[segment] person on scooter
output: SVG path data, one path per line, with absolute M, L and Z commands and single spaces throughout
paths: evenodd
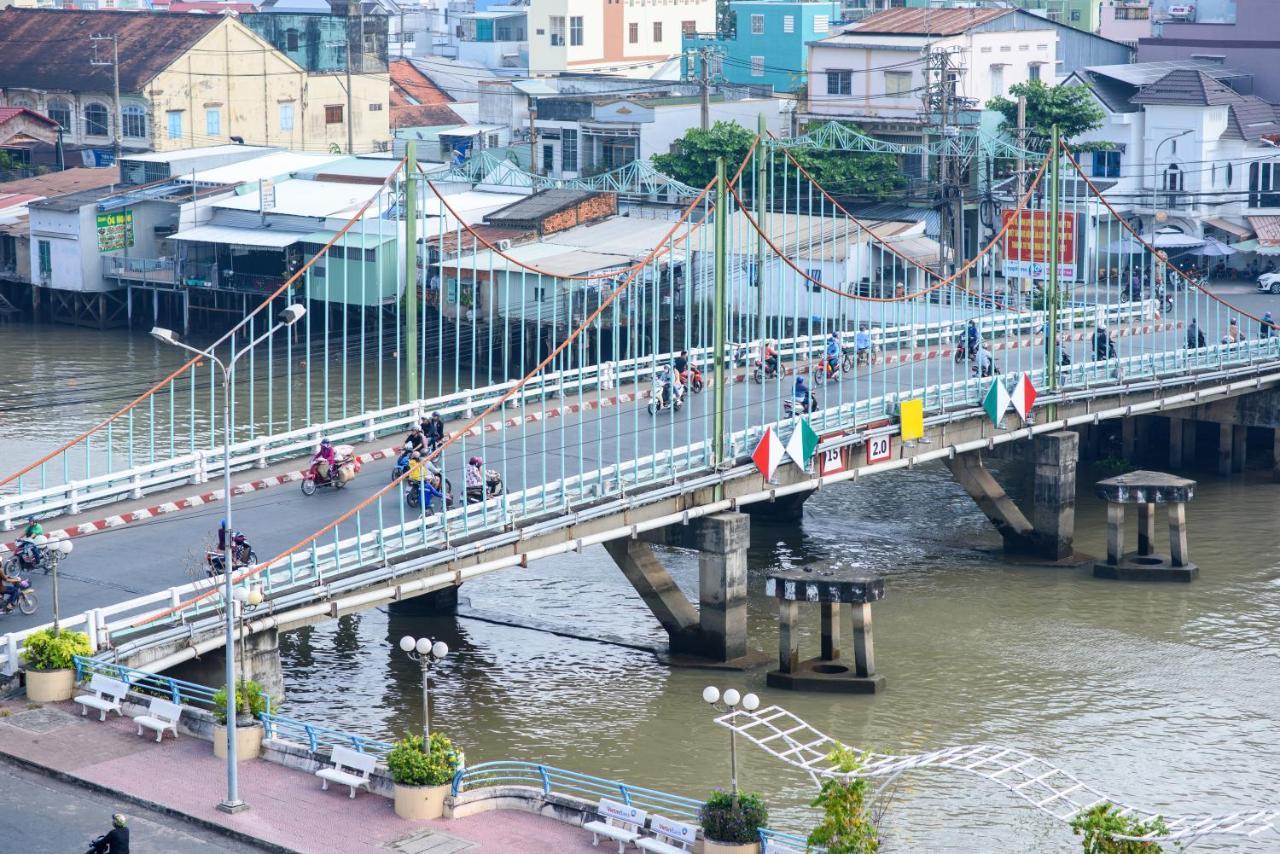
M 837 332 L 833 331 L 829 335 L 826 343 L 825 360 L 825 366 L 829 376 L 834 376 L 839 368 L 841 356 L 841 345 L 839 336 Z
M 681 377 L 682 381 L 685 380 L 685 375 L 689 368 L 690 361 L 688 351 L 682 349 L 673 362 L 675 370 Z
M 992 354 L 986 347 L 980 346 L 974 358 L 973 369 L 975 376 L 984 377 L 992 376 L 996 371 Z
M 321 484 L 329 482 L 336 459 L 336 453 L 330 439 L 324 438 L 321 443 L 312 461 L 312 466 L 316 481 Z
M 763 366 L 766 375 L 777 375 L 779 368 L 779 354 L 776 343 L 773 339 L 769 339 L 765 344 Z
M 443 443 L 445 436 L 445 429 L 443 420 L 440 412 L 436 411 L 430 417 L 424 424 L 428 453 L 433 452 Z
M 112 816 L 112 829 L 106 834 L 93 841 L 92 846 L 90 850 L 91 854 L 129 854 L 129 830 L 127 826 L 127 818 L 123 814 L 117 813 Z
M 661 386 L 662 408 L 668 408 L 682 401 L 683 386 L 679 382 L 678 375 L 671 365 L 664 365 L 658 376 L 658 380 Z
M 405 441 L 404 445 L 415 452 L 420 451 L 426 447 L 427 441 L 422 429 L 420 426 L 414 425 L 410 429 Z
M 872 353 L 872 343 L 866 322 L 862 322 L 855 336 L 855 351 L 857 364 L 869 364 Z
M 438 495 L 443 496 L 437 470 L 425 458 L 423 454 L 415 452 L 410 459 L 407 476 L 412 488 L 418 489 L 421 501 L 421 505 L 424 511 L 429 511 L 434 497 Z
M 975 358 L 982 342 L 980 331 L 975 321 L 971 319 L 967 325 L 965 333 L 965 344 L 967 357 L 971 359 Z
M 1105 326 L 1099 326 L 1094 332 L 1092 337 L 1095 360 L 1106 360 L 1116 357 L 1116 349 Z
M 468 500 L 482 500 L 485 496 L 485 473 L 483 460 L 479 456 L 474 456 L 469 459 L 465 475 L 465 486 Z
M 817 406 L 815 397 L 805 381 L 803 374 L 797 374 L 794 389 L 794 397 L 796 405 L 804 412 L 807 413 L 816 410 Z
M 20 591 L 18 585 L 21 580 L 20 576 L 16 574 L 12 576 L 9 575 L 0 567 L 0 581 L 3 585 L 3 612 L 8 613 L 14 610 Z
M 17 555 L 21 564 L 31 567 L 36 566 L 40 560 L 40 546 L 44 538 L 43 528 L 33 515 L 29 518 L 21 536 L 16 541 Z

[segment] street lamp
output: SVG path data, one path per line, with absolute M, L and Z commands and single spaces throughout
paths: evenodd
M 1159 155 L 1161 147 L 1166 143 L 1191 133 L 1194 129 L 1186 129 L 1165 138 L 1158 143 L 1155 149 L 1153 160 L 1152 201 L 1152 217 L 1151 240 L 1153 247 L 1156 233 L 1159 171 Z M 1152 262 L 1152 278 L 1151 283 L 1153 290 L 1156 285 L 1156 280 L 1158 260 L 1153 253 Z
M 415 638 L 406 635 L 400 639 L 399 646 L 410 658 L 419 662 L 422 674 L 423 708 L 423 729 L 424 749 L 430 751 L 430 667 L 434 663 L 445 658 L 449 652 L 449 646 L 443 641 L 433 641 L 429 638 Z
M 754 712 L 759 706 L 759 699 L 754 693 L 749 693 L 744 696 L 737 689 L 728 689 L 721 693 L 719 689 L 713 686 L 708 686 L 703 690 L 702 695 L 703 700 L 714 708 L 732 713 L 739 705 L 747 712 Z M 736 800 L 738 793 L 736 751 L 736 730 L 730 728 L 731 793 Z
M 226 616 L 225 620 L 227 720 L 227 797 L 217 806 L 220 811 L 234 813 L 247 809 L 248 805 L 239 799 L 235 729 L 235 614 L 233 581 L 234 559 L 234 540 L 232 522 L 230 451 L 233 438 L 230 401 L 235 363 L 257 345 L 280 329 L 294 324 L 305 314 L 306 308 L 300 304 L 292 304 L 282 311 L 276 324 L 237 352 L 233 351 L 225 362 L 215 355 L 212 347 L 202 350 L 183 343 L 172 330 L 155 326 L 151 331 L 152 337 L 161 342 L 212 360 L 222 371 L 223 426 L 224 430 L 223 461 L 224 519 L 227 531 L 224 558 Z
M 248 681 L 249 673 L 245 660 L 245 611 L 253 611 L 263 602 L 265 598 L 260 585 L 253 585 L 249 587 L 240 587 L 235 589 L 234 598 L 238 615 L 240 642 L 239 646 L 240 668 L 240 677 L 242 681 Z M 246 705 L 248 702 L 247 691 L 244 698 Z

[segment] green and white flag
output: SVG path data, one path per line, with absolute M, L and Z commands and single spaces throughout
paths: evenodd
M 792 432 L 785 449 L 787 454 L 797 466 L 807 470 L 812 457 L 819 442 L 818 436 L 811 426 L 808 419 L 801 419 Z
M 994 378 L 983 400 L 982 405 L 986 413 L 991 419 L 994 425 L 999 427 L 1011 404 L 1011 399 L 1009 393 L 1004 384 L 999 378 Z

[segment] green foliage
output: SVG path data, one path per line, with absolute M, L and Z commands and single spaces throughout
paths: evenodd
M 878 831 L 869 813 L 866 801 L 868 782 L 862 778 L 829 778 L 823 782 L 820 792 L 810 806 L 822 808 L 824 817 L 807 838 L 807 845 L 812 848 L 825 848 L 829 854 L 874 854 L 880 847 Z M 839 747 L 830 754 L 829 758 L 840 772 L 847 774 L 854 772 L 861 766 L 862 760 L 847 748 Z
M 1095 464 L 1096 473 L 1104 478 L 1112 477 L 1127 473 L 1134 470 L 1134 466 L 1129 462 L 1121 457 L 1107 456 L 1098 459 Z
M 867 152 L 855 152 L 809 148 L 798 148 L 791 152 L 795 159 L 813 178 L 815 182 L 833 196 L 852 196 L 877 199 L 886 198 L 905 187 L 908 179 L 901 173 L 896 157 L 890 154 Z M 795 175 L 794 166 L 789 166 L 781 171 Z M 795 181 L 790 180 L 786 183 L 794 191 Z M 804 176 L 797 176 L 802 183 Z
M 268 696 L 259 683 L 251 680 L 247 681 L 242 680 L 237 683 L 234 700 L 239 714 L 249 713 L 255 720 L 266 710 Z M 219 724 L 226 725 L 226 704 L 227 700 L 226 685 L 216 691 L 213 697 L 213 706 L 212 713 Z
M 653 165 L 655 169 L 687 185 L 701 189 L 716 176 L 716 157 L 725 157 L 727 170 L 735 170 L 745 157 L 756 136 L 753 132 L 734 122 L 716 121 L 708 131 L 692 127 L 674 143 L 672 153 L 653 155 Z
M 1128 836 L 1139 836 L 1168 833 L 1168 828 L 1159 815 L 1146 823 L 1133 816 L 1120 815 L 1115 804 L 1103 803 L 1074 818 L 1071 824 L 1074 834 L 1083 837 L 1082 846 L 1085 854 L 1160 854 L 1163 850 L 1159 843 L 1113 838 L 1117 835 Z
M 759 840 L 759 828 L 766 826 L 768 821 L 767 809 L 761 796 L 753 793 L 740 793 L 736 796 L 717 789 L 704 804 L 700 813 L 700 822 L 706 838 L 714 841 L 733 844 L 749 844 Z
M 92 651 L 87 634 L 65 630 L 56 633 L 51 629 L 45 629 L 29 635 L 23 642 L 22 656 L 29 670 L 44 671 L 74 668 L 73 656 L 92 656 Z
M 996 97 L 987 102 L 987 109 L 999 112 L 1003 118 L 1001 129 L 1013 138 L 1017 130 L 1017 97 L 1026 97 L 1026 124 L 1029 136 L 1028 147 L 1043 150 L 1047 149 L 1054 124 L 1058 127 L 1061 138 L 1068 142 L 1075 137 L 1102 125 L 1106 117 L 1105 112 L 1098 106 L 1087 88 L 1081 85 L 1069 85 L 1049 86 L 1041 81 L 1029 81 L 1011 86 L 1009 90 L 1010 97 Z
M 424 749 L 424 742 L 421 736 L 407 735 L 397 742 L 387 755 L 386 762 L 394 783 L 407 786 L 437 786 L 450 783 L 463 764 L 463 755 L 442 732 L 433 732 L 430 737 L 429 751 Z

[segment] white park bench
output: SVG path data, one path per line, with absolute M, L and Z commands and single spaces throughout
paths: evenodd
M 627 805 L 602 798 L 598 803 L 597 812 L 602 820 L 586 822 L 583 827 L 593 833 L 593 846 L 597 846 L 601 836 L 617 841 L 619 854 L 623 854 L 626 844 L 636 843 L 641 837 L 647 815 L 645 811 Z
M 376 765 L 376 757 L 343 747 L 334 747 L 331 756 L 334 766 L 322 768 L 314 773 L 322 779 L 322 789 L 327 790 L 329 782 L 350 787 L 350 798 L 354 798 L 357 788 L 363 786 L 368 790 L 370 785 L 370 776 Z
M 654 836 L 641 838 L 636 844 L 639 849 L 657 854 L 685 854 L 692 851 L 697 838 L 698 830 L 697 826 L 678 822 L 656 814 L 651 814 L 649 820 L 649 829 Z
M 99 674 L 93 674 L 88 685 L 89 694 L 79 695 L 74 698 L 74 702 L 82 706 L 82 716 L 87 715 L 90 706 L 100 711 L 100 721 L 104 721 L 107 711 L 115 711 L 118 715 L 122 716 L 121 704 L 128 691 L 128 687 L 124 682 Z
M 145 728 L 156 732 L 156 741 L 161 742 L 165 730 L 172 730 L 176 740 L 178 736 L 177 724 L 181 715 L 182 707 L 169 701 L 157 698 L 152 698 L 146 714 L 137 716 L 132 719 L 138 726 L 138 736 L 142 735 Z

